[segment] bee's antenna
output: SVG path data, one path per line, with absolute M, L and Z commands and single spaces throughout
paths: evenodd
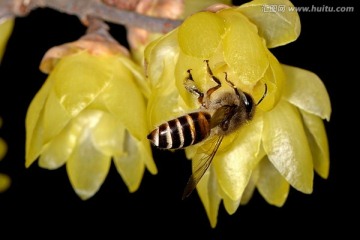
M 259 101 L 257 102 L 256 106 L 260 104 L 263 100 L 265 97 L 267 93 L 267 85 L 265 82 L 264 86 L 265 84 L 265 90 L 263 95 Z

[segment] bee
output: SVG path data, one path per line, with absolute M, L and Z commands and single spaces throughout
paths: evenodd
M 186 114 L 161 124 L 149 133 L 147 137 L 155 147 L 162 149 L 182 149 L 201 142 L 207 139 L 211 136 L 215 136 L 216 141 L 211 150 L 208 154 L 201 158 L 199 164 L 193 164 L 193 172 L 188 181 L 183 193 L 183 199 L 190 195 L 209 167 L 224 137 L 235 131 L 240 127 L 253 118 L 256 106 L 265 98 L 267 91 L 267 86 L 265 83 L 265 92 L 261 99 L 256 103 L 251 95 L 238 89 L 228 78 L 225 71 L 225 82 L 232 88 L 232 92 L 223 92 L 212 99 L 210 96 L 222 86 L 222 82 L 213 73 L 209 65 L 209 60 L 203 60 L 206 64 L 207 72 L 216 85 L 210 88 L 204 93 L 197 88 L 195 82 L 191 73 L 191 69 L 187 70 L 188 75 L 184 82 L 184 86 L 190 93 L 195 95 L 201 105 L 198 111 Z

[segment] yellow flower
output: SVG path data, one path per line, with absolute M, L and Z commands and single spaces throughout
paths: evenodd
M 147 132 L 145 117 L 145 99 L 142 93 L 147 94 L 143 75 L 136 65 L 128 58 L 126 50 L 113 40 L 89 35 L 77 41 L 50 49 L 45 55 L 40 67 L 42 71 L 49 74 L 47 80 L 31 102 L 26 117 L 26 167 L 29 167 L 38 157 L 40 168 L 55 169 L 65 165 L 71 183 L 78 196 L 84 200 L 93 196 L 99 189 L 108 173 L 112 160 L 131 193 L 136 191 L 139 186 L 146 166 L 153 175 L 157 172 L 151 153 L 150 145 L 145 137 Z
M 5 190 L 9 188 L 10 184 L 11 181 L 9 176 L 4 174 L 0 173 L 0 193 L 5 191 Z M 0 162 L 3 159 L 7 151 L 7 146 L 5 142 L 1 137 L 0 140 Z M 0 117 L 0 128 L 2 125 L 2 120 Z
M 187 18 L 181 26 L 148 46 L 145 53 L 147 64 L 147 73 L 151 87 L 151 93 L 148 104 L 148 116 L 150 127 L 154 128 L 162 123 L 194 111 L 208 111 L 212 114 L 216 111 L 206 106 L 224 106 L 224 96 L 238 96 L 238 102 L 243 103 L 249 113 L 248 121 L 232 132 L 226 133 L 208 169 L 197 184 L 197 190 L 207 213 L 212 227 L 216 227 L 218 210 L 221 200 L 229 214 L 233 214 L 241 203 L 247 203 L 256 187 L 268 203 L 282 207 L 287 197 L 290 186 L 304 193 L 312 193 L 314 170 L 323 178 L 327 178 L 329 171 L 329 158 L 327 137 L 322 119 L 330 119 L 331 108 L 328 94 L 322 82 L 314 73 L 298 68 L 280 64 L 268 49 L 294 41 L 300 33 L 300 23 L 298 13 L 288 10 L 292 4 L 286 0 L 255 0 L 240 6 L 223 9 L 215 13 L 209 12 L 199 12 Z M 215 124 L 210 132 L 210 136 L 198 144 L 186 148 L 187 157 L 192 159 L 194 176 L 199 177 L 198 163 L 204 164 L 215 144 L 216 136 L 224 127 Z M 264 7 L 269 5 L 283 6 L 285 11 L 271 12 L 264 11 Z M 220 114 L 214 114 L 210 120 L 210 125 L 218 120 Z M 228 115 L 230 119 L 225 118 L 221 123 L 229 122 L 234 115 Z
M 131 6 L 136 12 L 144 15 L 163 18 L 174 19 L 183 19 L 193 13 L 201 10 L 210 5 L 220 2 L 226 4 L 230 4 L 231 0 L 199 0 L 195 1 L 191 0 L 169 0 L 153 1 L 144 0 L 136 2 L 136 6 L 132 5 Z M 127 27 L 127 37 L 129 44 L 130 50 L 133 58 L 135 62 L 141 65 L 144 63 L 144 50 L 147 45 L 152 41 L 162 36 L 163 33 L 150 32 L 145 29 L 129 26 L 131 27 Z M 123 3 L 118 7 L 124 8 Z
M 14 26 L 14 19 L 7 19 L 3 21 L 0 18 L 0 64 L 5 51 L 6 45 L 9 38 L 12 32 L 12 30 Z

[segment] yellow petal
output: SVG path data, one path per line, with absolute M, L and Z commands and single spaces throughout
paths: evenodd
M 0 173 L 0 193 L 3 192 L 9 188 L 11 183 L 11 180 L 9 176 L 4 174 Z
M 113 116 L 105 112 L 92 110 L 84 110 L 90 113 L 96 118 L 99 114 L 99 119 L 97 122 L 96 127 L 94 127 L 92 131 L 93 139 L 94 146 L 101 152 L 105 155 L 109 156 L 116 155 L 120 155 L 124 153 L 124 148 L 123 144 L 125 136 L 125 129 L 124 125 Z
M 110 156 L 114 156 L 115 165 L 118 169 L 131 191 L 135 191 L 139 186 L 143 172 L 144 166 L 145 164 L 152 174 L 156 174 L 157 170 L 154 162 L 152 158 L 149 141 L 145 139 L 142 141 L 138 140 L 132 136 L 120 121 L 115 117 L 103 112 L 101 120 L 93 131 L 93 140 L 96 148 L 105 155 Z
M 63 129 L 73 116 L 75 116 L 96 98 L 108 84 L 112 78 L 106 68 L 109 62 L 106 62 L 109 58 L 94 57 L 85 52 L 80 53 L 68 56 L 60 60 L 49 76 L 44 85 L 34 99 L 31 104 L 28 111 L 26 123 L 27 135 L 27 149 L 26 166 L 29 166 L 39 155 L 43 150 L 44 144 L 49 142 L 54 137 Z
M 54 90 L 58 98 L 60 103 L 72 117 L 76 115 L 90 104 L 108 85 L 114 76 L 109 65 L 114 58 L 109 58 L 105 56 L 94 56 L 85 51 L 70 55 L 61 59 L 51 73 L 49 77 L 54 83 Z
M 61 132 L 71 119 L 71 117 L 65 109 L 60 105 L 59 100 L 56 96 L 55 93 L 51 90 L 48 96 L 43 110 L 41 114 L 41 122 L 39 122 L 39 129 L 38 133 L 43 145 L 41 148 L 41 161 L 39 162 L 40 166 L 50 169 L 54 169 L 60 167 L 64 163 L 71 152 L 74 146 L 74 139 L 69 137 L 74 136 L 72 135 L 61 134 Z M 52 81 L 50 78 L 48 81 Z
M 221 188 L 219 188 L 220 195 L 223 200 L 223 203 L 226 211 L 231 215 L 235 213 L 238 208 L 240 204 L 240 199 L 236 200 L 234 200 L 230 199 L 228 195 L 221 190 Z
M 190 146 L 186 148 L 185 149 L 186 158 L 189 159 L 190 159 L 194 158 L 198 150 L 198 147 L 200 146 L 196 145 L 192 145 L 194 146 Z
M 134 77 L 134 80 L 144 96 L 147 98 L 149 97 L 150 93 L 150 87 L 147 81 L 146 82 L 143 74 L 143 71 L 140 66 L 136 64 L 130 59 L 126 57 L 121 56 L 121 58 L 119 55 L 119 61 L 131 72 Z
M 77 118 L 73 119 L 59 134 L 52 138 L 50 142 L 46 146 L 39 159 L 39 165 L 44 168 L 51 169 L 55 169 L 64 164 L 72 153 L 81 135 L 83 130 L 78 121 L 86 121 L 88 127 L 92 129 L 93 141 L 94 146 L 97 150 L 105 155 L 110 156 L 117 153 L 120 154 L 122 151 L 121 145 L 123 138 L 124 127 L 108 114 L 101 111 L 93 110 L 85 110 L 79 114 Z M 53 125 L 57 125 L 54 122 Z
M 295 67 L 284 65 L 283 64 L 283 68 L 286 75 L 286 86 L 284 90 L 284 97 L 290 102 L 303 110 L 316 115 L 324 119 L 330 120 L 331 110 L 331 105 L 329 96 L 325 87 L 323 83 L 317 75 L 309 71 Z
M 315 115 L 310 114 L 304 111 L 301 111 L 304 123 L 306 127 L 306 131 L 308 138 L 309 143 L 313 158 L 314 169 L 322 178 L 326 179 L 329 174 L 330 163 L 329 154 L 329 149 L 327 136 L 325 127 L 322 119 Z
M 257 103 L 262 97 L 264 97 L 261 103 L 256 107 L 264 111 L 268 111 L 272 109 L 277 103 L 281 98 L 285 80 L 285 75 L 281 66 L 277 59 L 269 52 L 267 55 L 270 63 L 263 77 L 257 83 L 254 88 L 253 92 L 253 96 Z M 266 93 L 265 90 L 265 83 L 266 85 Z
M 52 140 L 54 136 L 58 135 L 61 130 L 66 126 L 71 119 L 71 116 L 61 104 L 56 94 L 52 89 L 49 94 L 46 101 L 42 114 L 42 133 L 43 143 L 47 143 Z
M 128 69 L 126 65 L 122 64 L 122 60 L 116 57 L 117 58 L 108 58 L 102 60 L 105 73 L 107 75 L 105 80 L 106 86 L 97 97 L 93 103 L 88 107 L 92 108 L 101 109 L 104 111 L 108 111 L 115 119 L 123 124 L 125 128 L 129 130 L 130 134 L 139 140 L 145 139 L 148 132 L 147 125 L 145 100 L 137 84 L 138 81 L 134 79 L 132 72 Z
M 266 201 L 270 204 L 280 207 L 284 204 L 287 198 L 289 192 L 290 186 L 288 182 L 284 178 L 277 170 L 271 162 L 270 162 L 266 156 L 259 164 L 259 178 L 257 184 L 257 188 Z
M 25 125 L 26 123 L 26 160 L 25 164 L 27 168 L 33 163 L 40 154 L 42 150 L 44 141 L 43 140 L 43 109 L 52 86 L 52 81 L 46 81 L 30 103 L 26 116 Z
M 208 170 L 204 175 L 200 181 L 197 186 L 197 190 L 200 198 L 204 206 L 211 225 L 214 229 L 217 223 L 217 219 L 218 211 L 221 199 L 218 193 L 218 189 L 214 168 L 213 170 L 211 166 Z
M 219 12 L 219 15 L 225 19 L 226 27 L 227 31 L 223 38 L 224 59 L 231 69 L 235 72 L 237 77 L 235 80 L 247 85 L 253 85 L 264 75 L 269 63 L 267 55 L 268 50 L 265 45 L 265 42 L 259 37 L 256 26 L 252 23 L 243 15 L 231 9 L 226 9 Z M 238 82 L 234 82 L 235 85 L 239 86 Z
M 153 91 L 149 99 L 148 103 L 147 112 L 149 124 L 149 127 L 152 129 L 162 123 L 169 120 L 184 114 L 184 112 L 182 111 L 178 113 L 174 107 L 177 106 L 179 97 L 178 92 L 172 88 L 165 92 L 163 91 L 168 89 L 163 88 L 161 89 L 157 89 Z
M 91 135 L 91 130 L 85 126 L 84 127 L 78 143 L 73 152 L 70 156 L 67 162 L 66 166 L 69 178 L 72 186 L 79 197 L 84 200 L 90 198 L 97 192 L 104 181 L 108 173 L 110 166 L 111 161 L 111 157 L 106 156 L 97 150 L 94 146 L 92 142 Z
M 176 29 L 164 36 L 152 42 L 146 47 L 144 55 L 145 55 L 146 67 L 146 74 L 150 81 L 150 85 L 151 89 L 157 88 L 162 86 L 171 84 L 174 80 L 173 70 L 175 65 L 177 55 L 179 50 L 177 38 L 177 34 L 178 30 Z M 166 71 L 170 68 L 169 72 Z M 167 74 L 164 75 L 165 71 Z
M 182 101 L 179 95 L 179 91 L 176 87 L 175 78 L 175 66 L 178 53 L 177 38 L 177 31 L 175 31 L 170 34 L 151 43 L 146 49 L 145 57 L 148 64 L 146 73 L 150 82 L 151 90 L 151 94 L 148 100 L 147 111 L 147 117 L 150 129 L 151 129 L 165 121 L 176 117 L 184 113 L 183 109 L 179 106 L 179 101 Z
M 219 153 L 215 156 L 213 163 L 218 179 L 219 185 L 222 189 L 231 199 L 235 201 L 240 199 L 246 186 L 248 184 L 252 171 L 260 160 L 257 156 L 259 152 L 261 141 L 263 124 L 261 118 L 255 118 L 251 124 L 243 126 L 238 132 L 236 137 L 231 145 L 227 147 L 227 150 Z
M 252 197 L 254 192 L 255 192 L 257 182 L 259 178 L 259 167 L 257 166 L 252 172 L 252 174 L 247 186 L 246 187 L 241 198 L 241 202 L 240 203 L 241 205 L 245 205 L 249 202 Z M 259 158 L 261 159 L 262 157 L 260 156 Z M 264 153 L 265 155 L 265 152 Z
M 76 145 L 79 133 L 81 129 L 68 126 L 55 137 L 45 148 L 40 157 L 38 162 L 40 167 L 52 170 L 52 169 L 56 169 L 62 166 L 67 160 L 72 153 Z M 72 126 L 74 125 L 69 125 Z
M 293 5 L 290 1 L 286 0 L 254 0 L 240 6 L 237 10 L 247 16 L 259 29 L 259 35 L 263 37 L 266 41 L 268 48 L 271 48 L 279 46 L 284 45 L 297 39 L 300 33 L 301 28 L 300 19 L 298 14 Z
M 264 149 L 267 154 L 270 161 L 292 186 L 303 193 L 311 193 L 313 185 L 313 165 L 311 152 L 301 119 L 301 116 L 297 108 L 282 99 L 273 110 L 264 114 L 263 145 Z
M 0 18 L 0 65 L 8 40 L 11 35 L 14 25 L 14 19 L 8 19 L 4 21 L 3 22 Z
M 203 59 L 207 59 L 212 56 L 221 43 L 222 39 L 225 29 L 224 20 L 215 13 L 207 12 L 199 12 L 187 18 L 181 25 L 178 30 L 178 37 L 179 45 L 182 51 L 186 54 L 199 58 Z
M 126 184 L 130 192 L 136 191 L 139 187 L 144 171 L 144 166 L 145 158 L 149 158 L 149 154 L 144 148 L 141 142 L 139 142 L 134 138 L 127 132 L 125 132 L 124 140 L 123 145 L 124 153 L 121 155 L 114 155 L 114 161 L 115 165 L 119 173 L 122 177 Z

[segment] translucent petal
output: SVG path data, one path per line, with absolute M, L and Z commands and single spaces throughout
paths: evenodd
M 179 108 L 178 105 L 179 93 L 173 88 L 163 92 L 167 89 L 157 89 L 153 91 L 149 99 L 147 111 L 149 124 L 150 128 L 152 129 L 164 122 L 184 114 L 186 112 Z
M 253 85 L 264 75 L 269 63 L 267 54 L 268 50 L 265 45 L 265 42 L 259 37 L 256 26 L 252 23 L 243 15 L 231 9 L 226 9 L 217 13 L 225 19 L 226 27 L 226 33 L 223 38 L 224 59 L 229 66 L 237 75 L 236 81 L 242 82 L 244 84 L 249 85 Z M 235 83 L 238 87 L 240 84 Z
M 82 125 L 92 129 L 93 141 L 94 147 L 105 155 L 110 156 L 118 151 L 121 151 L 121 144 L 114 146 L 116 143 L 111 142 L 111 136 L 121 137 L 121 132 L 116 131 L 117 125 L 114 124 L 115 120 L 111 121 L 110 115 L 101 111 L 93 110 L 84 110 L 64 128 L 62 130 L 59 134 L 52 138 L 42 153 L 39 160 L 39 165 L 44 168 L 51 169 L 55 169 L 64 164 L 72 153 L 77 144 L 83 130 Z
M 285 75 L 280 64 L 276 58 L 270 53 L 267 54 L 270 63 L 263 77 L 257 83 L 254 88 L 252 95 L 257 103 L 263 97 L 264 97 L 260 104 L 256 107 L 264 111 L 268 111 L 272 109 L 277 103 L 281 98 L 285 80 Z M 265 83 L 266 85 L 266 93 L 265 90 Z
M 120 155 L 124 153 L 123 145 L 125 136 L 125 128 L 123 124 L 114 117 L 109 114 L 105 112 L 92 110 L 91 112 L 95 115 L 100 114 L 98 123 L 93 129 L 92 133 L 93 137 L 93 142 L 95 147 L 106 156 Z
M 322 178 L 326 179 L 329 174 L 330 163 L 329 154 L 329 149 L 327 136 L 325 127 L 322 119 L 315 115 L 310 114 L 304 111 L 300 111 L 302 115 L 304 123 L 306 127 L 305 129 L 307 134 L 308 139 L 313 158 L 314 169 Z
M 263 37 L 266 41 L 269 48 L 280 46 L 296 40 L 300 33 L 301 28 L 300 19 L 298 14 L 293 5 L 290 1 L 286 0 L 254 0 L 240 6 L 237 10 L 249 18 L 251 22 L 255 23 L 259 30 L 259 35 Z
M 104 59 L 100 59 L 106 66 L 104 70 L 108 74 L 109 82 L 105 78 L 106 86 L 96 98 L 89 106 L 89 108 L 101 109 L 110 113 L 113 117 L 113 118 L 122 123 L 125 128 L 129 130 L 130 134 L 140 140 L 144 139 L 148 133 L 146 118 L 146 109 L 145 100 L 137 83 L 130 70 L 117 58 L 108 58 Z
M 250 178 L 252 171 L 259 161 L 257 157 L 259 152 L 261 141 L 263 124 L 261 118 L 255 118 L 251 124 L 243 126 L 240 130 L 239 128 L 236 139 L 234 139 L 233 144 L 226 148 L 228 150 L 217 154 L 213 160 L 213 164 L 217 174 L 219 185 L 222 189 L 231 199 L 235 201 L 240 199 L 246 186 Z
M 142 158 L 142 159 L 145 164 L 145 165 L 150 172 L 150 173 L 155 174 L 157 174 L 158 171 L 155 163 L 153 159 L 152 154 L 151 147 L 150 147 L 148 139 L 143 139 L 139 145 L 139 152 L 143 153 Z
M 146 98 L 148 98 L 150 94 L 150 87 L 147 81 L 145 81 L 145 78 L 143 74 L 143 70 L 139 65 L 135 64 L 132 60 L 128 58 L 123 56 L 119 56 L 119 60 L 126 68 L 130 70 L 130 71 L 134 77 L 134 80 L 141 91 Z
M 298 110 L 292 105 L 287 102 L 282 100 L 277 105 L 274 109 L 264 115 L 263 144 L 264 149 L 267 154 L 269 159 L 276 168 L 294 188 L 304 193 L 311 193 L 313 185 L 313 165 L 311 152 L 301 119 L 301 116 Z
M 213 228 L 215 227 L 217 223 L 217 219 L 218 211 L 221 200 L 221 199 L 218 193 L 218 188 L 216 180 L 215 172 L 210 165 L 210 169 L 206 172 L 197 186 L 197 190 L 200 198 L 204 206 L 209 219 L 210 223 Z
M 221 197 L 223 200 L 224 206 L 226 211 L 231 215 L 235 213 L 238 208 L 240 204 L 240 199 L 236 200 L 234 200 L 230 199 L 228 195 L 221 190 L 221 188 L 219 188 L 219 190 Z
M 225 30 L 224 20 L 215 13 L 207 12 L 199 12 L 187 18 L 180 26 L 178 30 L 178 37 L 179 45 L 181 49 L 185 54 L 199 58 L 203 59 L 207 59 L 212 56 L 221 43 Z
M 38 163 L 40 167 L 48 169 L 54 169 L 58 168 L 64 164 L 72 153 L 76 145 L 80 129 L 67 126 L 67 127 L 56 136 L 52 140 L 46 147 L 40 156 Z M 72 127 L 74 125 L 68 124 Z
M 14 19 L 8 19 L 2 22 L 0 18 L 0 64 L 5 51 L 8 40 L 11 35 L 14 25 Z
M 259 178 L 259 167 L 257 166 L 252 172 L 252 174 L 247 186 L 246 187 L 241 198 L 241 202 L 240 203 L 241 205 L 245 205 L 249 202 L 253 195 L 255 191 L 257 182 Z M 260 159 L 263 157 L 259 157 Z
M 266 201 L 270 204 L 280 207 L 284 204 L 287 198 L 289 192 L 290 186 L 286 179 L 281 175 L 270 161 L 265 157 L 259 164 L 259 178 L 257 182 L 257 188 Z
M 4 174 L 0 173 L 0 193 L 3 192 L 9 188 L 11 183 L 11 180 L 9 176 Z
M 49 76 L 54 83 L 54 90 L 59 101 L 62 106 L 71 116 L 75 116 L 82 110 L 88 106 L 106 88 L 115 75 L 111 68 L 113 64 L 110 64 L 116 59 L 103 56 L 95 56 L 85 51 L 76 54 L 70 55 L 63 58 L 59 61 Z
M 148 79 L 150 80 L 150 85 L 152 90 L 151 95 L 148 101 L 147 110 L 147 114 L 148 124 L 151 129 L 165 121 L 169 120 L 183 114 L 184 112 L 180 105 L 180 101 L 182 101 L 179 95 L 179 91 L 176 87 L 175 78 L 175 68 L 178 52 L 179 50 L 177 44 L 177 31 L 175 31 L 165 37 L 159 39 L 147 46 L 145 56 L 148 63 L 147 70 Z
M 66 165 L 67 170 L 70 181 L 74 189 L 77 194 L 81 199 L 85 200 L 90 198 L 97 192 L 104 181 L 108 173 L 110 166 L 111 161 L 111 157 L 106 156 L 97 150 L 94 146 L 91 139 L 91 134 L 88 129 L 84 129 L 80 138 L 80 141 L 74 150 L 73 154 L 69 158 Z
M 52 85 L 52 81 L 46 81 L 41 88 L 37 93 L 31 102 L 27 111 L 25 123 L 26 125 L 26 160 L 25 164 L 27 168 L 33 163 L 40 154 L 42 150 L 44 141 L 43 140 L 43 110 Z
M 196 145 L 194 146 L 190 146 L 186 148 L 185 149 L 186 158 L 189 159 L 195 158 L 194 157 L 196 154 L 198 150 L 198 147 L 200 146 Z
M 331 110 L 331 105 L 329 96 L 327 91 L 323 83 L 317 75 L 309 71 L 295 67 L 284 65 L 283 64 L 283 68 L 286 75 L 286 88 L 284 88 L 284 97 L 290 102 L 303 110 L 316 115 L 324 119 L 330 120 Z
M 179 50 L 178 42 L 177 40 L 178 30 L 176 29 L 171 32 L 160 38 L 152 42 L 146 47 L 145 52 L 146 70 L 146 74 L 148 77 L 151 89 L 160 88 L 165 85 L 170 85 L 174 80 L 174 70 L 175 64 Z M 169 67 L 171 69 L 168 71 Z
M 122 177 L 128 187 L 130 192 L 136 191 L 139 187 L 144 171 L 144 158 L 149 157 L 148 152 L 144 151 L 144 149 L 141 142 L 139 142 L 134 138 L 126 131 L 123 144 L 124 153 L 121 155 L 115 155 L 114 158 L 115 165 L 118 171 Z
M 53 89 L 49 93 L 43 111 L 42 116 L 43 120 L 41 126 L 43 130 L 43 144 L 47 143 L 52 140 L 55 136 L 59 134 L 62 129 L 66 126 L 71 119 L 70 114 L 64 108 L 60 103 Z

